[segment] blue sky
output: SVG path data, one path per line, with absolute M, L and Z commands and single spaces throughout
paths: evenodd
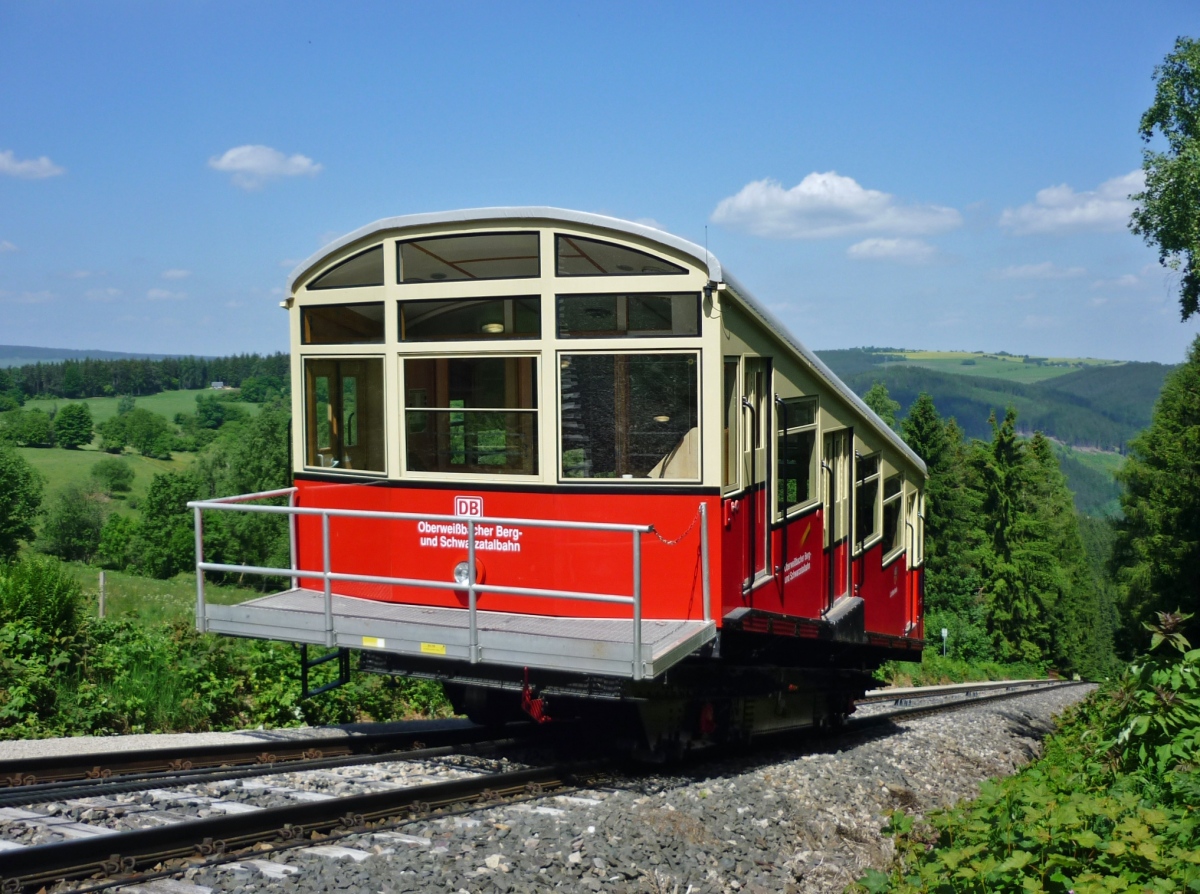
M 0 2 L 0 334 L 0 343 L 167 353 L 220 353 L 286 350 L 286 324 L 277 304 L 290 267 L 337 236 L 380 218 L 398 214 L 511 204 L 552 205 L 641 220 L 704 243 L 813 349 L 879 345 L 1179 362 L 1200 324 L 1179 322 L 1175 278 L 1125 225 L 1142 155 L 1136 126 L 1153 93 L 1152 72 L 1179 35 L 1200 36 L 1200 8 L 1188 2 L 836 3 L 530 3 Z

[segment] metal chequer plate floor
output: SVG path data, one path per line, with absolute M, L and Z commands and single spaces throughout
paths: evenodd
M 622 677 L 633 677 L 633 619 L 558 618 L 479 610 L 476 616 L 481 663 L 596 673 Z M 334 595 L 332 601 L 336 646 L 469 661 L 469 615 L 466 609 L 421 606 Z M 317 644 L 326 644 L 326 624 L 323 592 L 304 589 L 293 589 L 235 605 L 204 605 L 209 632 Z M 641 657 L 644 678 L 655 677 L 716 636 L 713 621 L 643 620 Z

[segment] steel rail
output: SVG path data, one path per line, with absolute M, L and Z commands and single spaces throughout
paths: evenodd
M 0 890 L 12 894 L 75 879 L 97 876 L 122 876 L 174 859 L 222 854 L 269 840 L 297 843 L 331 830 L 365 831 L 368 824 L 405 813 L 423 815 L 448 806 L 467 802 L 490 803 L 506 797 L 534 794 L 573 783 L 577 777 L 599 768 L 595 763 L 511 771 L 408 788 L 329 799 L 184 822 L 140 830 L 99 835 L 58 843 L 0 851 Z M 122 877 L 119 884 L 131 884 L 136 880 Z
M 366 755 L 350 755 L 321 759 L 299 760 L 281 764 L 263 763 L 248 767 L 161 772 L 90 782 L 72 781 L 20 787 L 0 792 L 0 807 L 27 806 L 36 804 L 149 790 L 210 783 L 286 773 L 295 773 L 349 766 L 360 766 L 380 763 L 424 760 L 454 754 L 480 755 L 521 743 L 516 739 L 499 739 L 471 744 L 460 744 Z
M 230 765 L 266 764 L 279 765 L 297 761 L 428 747 L 469 744 L 494 738 L 494 730 L 463 728 L 404 730 L 349 735 L 342 737 L 323 736 L 247 743 L 238 742 L 207 745 L 187 745 L 133 752 L 115 752 L 45 756 L 0 761 L 0 786 L 18 787 L 78 780 L 104 779 L 129 775 L 174 772 Z M 0 797 L 6 790 L 0 787 Z
M 1007 700 L 1054 689 L 1093 684 L 1089 681 L 1057 681 L 1051 685 L 1033 686 L 1012 689 L 997 693 L 959 699 L 927 705 L 906 706 L 861 717 L 848 719 L 843 728 L 847 733 L 901 719 L 928 714 L 934 714 L 972 707 L 993 702 Z

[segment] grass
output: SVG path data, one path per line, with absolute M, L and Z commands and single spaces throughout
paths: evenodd
M 172 422 L 176 413 L 193 413 L 196 409 L 196 395 L 217 393 L 209 389 L 166 391 L 155 394 L 136 398 L 136 406 L 162 415 Z M 39 398 L 26 401 L 26 409 L 40 408 L 48 412 L 56 405 L 60 406 L 69 403 L 84 403 L 90 408 L 94 424 L 98 424 L 116 415 L 119 397 L 96 397 L 73 401 L 61 398 Z M 260 405 L 251 403 L 245 403 L 238 401 L 237 405 L 244 408 L 252 415 L 258 412 Z
M 91 481 L 91 469 L 95 464 L 113 455 L 91 448 L 69 450 L 58 448 L 15 448 L 45 479 L 48 498 L 70 483 L 86 484 Z M 135 511 L 128 505 L 131 499 L 139 502 L 144 498 L 154 476 L 161 473 L 184 470 L 195 461 L 196 454 L 177 452 L 172 460 L 159 460 L 138 455 L 126 454 L 120 457 L 134 469 L 134 478 L 130 493 L 115 496 L 109 507 L 119 514 L 128 515 Z
M 1100 366 L 1119 365 L 1118 361 L 1099 360 L 1088 358 L 1046 358 L 1043 364 L 1025 363 L 1021 356 L 1007 356 L 977 352 L 922 351 L 901 352 L 909 364 L 938 370 L 946 373 L 994 378 L 1023 383 L 1042 381 L 1070 373 L 1087 366 Z
M 194 619 L 196 596 L 195 573 L 185 573 L 168 580 L 159 580 L 117 571 L 105 571 L 106 618 L 136 617 L 148 625 L 168 623 L 173 621 Z M 99 569 L 80 562 L 63 562 L 64 569 L 80 583 L 91 614 L 98 612 Z M 254 598 L 260 594 L 248 589 L 205 584 L 205 601 L 217 604 L 235 604 Z

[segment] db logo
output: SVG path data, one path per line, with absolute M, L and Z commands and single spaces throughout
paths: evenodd
M 456 496 L 454 504 L 454 515 L 461 517 L 483 517 L 484 513 L 482 497 L 473 496 Z

